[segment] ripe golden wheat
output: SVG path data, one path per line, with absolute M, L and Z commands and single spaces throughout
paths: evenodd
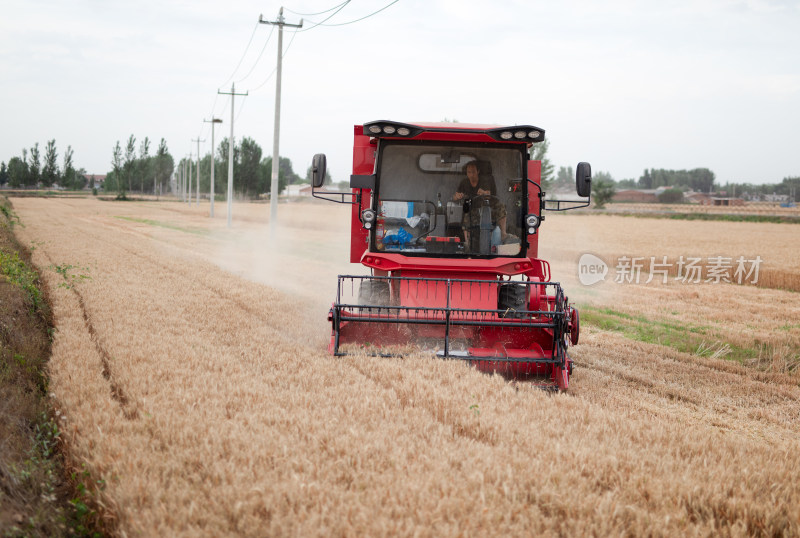
M 416 356 L 390 360 L 355 355 L 336 360 L 324 352 L 330 330 L 325 318 L 339 272 L 349 272 L 347 209 L 317 204 L 282 206 L 280 234 L 270 242 L 264 206 L 236 205 L 234 229 L 225 229 L 225 216 L 207 219 L 207 210 L 174 203 L 113 204 L 90 200 L 47 200 L 28 198 L 13 200 L 25 226 L 18 231 L 23 241 L 37 245 L 34 255 L 52 299 L 56 325 L 50 371 L 53 401 L 60 413 L 65 450 L 74 465 L 86 467 L 111 530 L 127 536 L 264 535 L 338 536 L 387 535 L 769 535 L 800 534 L 800 393 L 796 377 L 759 370 L 712 357 L 696 356 L 606 332 L 586 330 L 573 352 L 577 365 L 569 394 L 554 395 L 477 372 L 463 364 Z M 554 263 L 555 272 L 591 304 L 654 316 L 679 315 L 688 325 L 709 317 L 772 338 L 781 322 L 795 338 L 800 321 L 794 293 L 741 286 L 605 286 L 581 291 L 574 282 L 574 259 Z M 611 220 L 598 227 L 578 217 L 544 223 L 542 254 L 563 246 L 577 256 L 584 245 L 623 253 L 662 239 L 676 254 L 688 237 L 660 227 L 651 235 L 635 229 L 610 237 Z M 52 267 L 66 265 L 90 278 L 68 282 Z

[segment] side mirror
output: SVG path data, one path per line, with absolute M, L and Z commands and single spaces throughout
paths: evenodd
M 313 188 L 321 188 L 324 182 L 326 175 L 326 158 L 325 154 L 315 154 L 312 160 L 311 180 Z
M 591 165 L 586 162 L 581 162 L 577 164 L 576 179 L 576 187 L 578 196 L 585 197 L 589 197 L 591 193 Z

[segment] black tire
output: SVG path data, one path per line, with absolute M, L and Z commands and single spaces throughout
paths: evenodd
M 385 306 L 389 304 L 390 300 L 390 295 L 389 282 L 380 280 L 362 280 L 359 289 L 358 304 L 365 306 Z
M 509 317 L 513 318 L 524 317 L 520 312 L 528 310 L 526 285 L 521 284 L 500 284 L 498 292 L 498 308 L 501 312 L 499 317 Z

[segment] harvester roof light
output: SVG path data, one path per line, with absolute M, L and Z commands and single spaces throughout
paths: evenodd
M 383 132 L 387 134 L 394 134 L 396 130 L 395 126 L 387 125 L 383 127 Z
M 410 130 L 408 128 L 404 127 L 401 127 L 397 129 L 397 134 L 403 136 L 407 136 L 410 134 Z
M 485 132 L 495 140 L 517 143 L 522 142 L 542 142 L 545 138 L 545 130 L 532 125 L 514 125 L 491 129 Z
M 377 125 L 373 125 L 369 127 L 369 131 L 372 133 L 377 134 L 381 132 L 381 127 Z

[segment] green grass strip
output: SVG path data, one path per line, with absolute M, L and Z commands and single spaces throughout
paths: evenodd
M 116 216 L 115 218 L 122 220 L 150 225 L 151 226 L 164 228 L 183 232 L 196 235 L 208 235 L 208 231 L 197 228 L 187 228 L 164 222 L 148 219 L 139 218 L 123 216 Z
M 742 347 L 724 341 L 713 334 L 713 328 L 708 326 L 684 325 L 676 322 L 650 319 L 640 315 L 633 315 L 607 308 L 601 308 L 585 305 L 579 308 L 581 322 L 599 329 L 618 333 L 632 340 L 661 345 L 682 352 L 703 356 L 710 356 L 718 352 L 726 358 L 742 363 L 747 359 L 758 357 L 762 351 L 763 344 L 757 341 L 753 347 Z

